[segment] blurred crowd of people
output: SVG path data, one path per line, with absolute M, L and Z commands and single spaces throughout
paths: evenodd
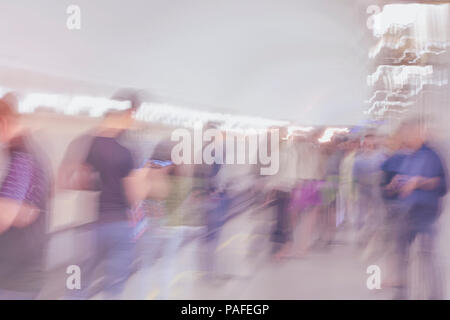
M 121 91 L 112 98 L 131 102 L 129 109 L 107 113 L 99 126 L 75 139 L 69 146 L 54 178 L 43 150 L 38 150 L 28 130 L 21 125 L 16 99 L 10 94 L 0 99 L 0 138 L 7 151 L 7 164 L 0 189 L 0 299 L 38 299 L 47 280 L 52 279 L 52 272 L 44 267 L 49 237 L 46 222 L 54 195 L 69 189 L 98 191 L 98 218 L 93 224 L 93 244 L 86 259 L 73 259 L 71 263 L 79 266 L 82 273 L 80 290 L 65 290 L 62 299 L 88 299 L 101 292 L 104 299 L 120 299 L 130 275 L 135 274 L 141 279 L 142 292 L 136 292 L 135 298 L 145 299 L 149 287 L 156 281 L 161 289 L 161 299 L 170 299 L 170 282 L 179 267 L 175 258 L 184 244 L 194 239 L 200 240 L 198 269 L 211 281 L 227 277 L 218 271 L 216 260 L 221 233 L 226 223 L 238 214 L 252 211 L 254 215 L 270 213 L 271 230 L 262 233 L 256 222 L 254 232 L 261 234 L 273 243 L 271 248 L 259 248 L 269 242 L 258 241 L 249 247 L 251 255 L 267 249 L 271 260 L 278 262 L 286 258 L 307 258 L 311 250 L 331 249 L 334 245 L 355 244 L 365 259 L 385 259 L 387 263 L 382 286 L 398 288 L 398 299 L 408 298 L 408 268 L 411 264 L 411 245 L 417 243 L 423 279 L 430 286 L 428 299 L 443 299 L 443 289 L 435 251 L 436 223 L 440 215 L 442 198 L 447 193 L 445 165 L 438 152 L 428 141 L 423 119 L 413 118 L 403 121 L 390 136 L 379 134 L 375 128 L 366 128 L 362 131 L 336 134 L 327 142 L 319 142 L 324 128 L 290 135 L 287 128 L 269 128 L 280 132 L 279 170 L 275 175 L 261 176 L 256 165 L 198 164 L 175 165 L 171 160 L 172 143 L 169 138 L 158 142 L 149 155 L 138 157 L 132 149 L 133 114 L 139 108 L 140 100 L 133 91 Z M 163 275 L 150 277 L 152 264 L 161 259 Z M 343 240 L 336 235 L 343 230 L 350 236 Z M 208 127 L 219 127 L 216 123 L 210 122 Z
M 328 143 L 318 143 L 320 131 L 284 139 L 281 151 L 285 162 L 279 166 L 287 172 L 281 172 L 274 186 L 269 182 L 270 201 L 276 208 L 277 223 L 273 234 L 275 258 L 297 257 L 304 258 L 309 250 L 347 243 L 355 244 L 361 251 L 361 259 L 384 264 L 382 287 L 398 288 L 395 298 L 404 299 L 413 295 L 408 285 L 411 280 L 409 275 L 411 271 L 420 283 L 428 286 L 418 295 L 431 299 L 443 299 L 442 272 L 437 261 L 436 246 L 436 224 L 442 210 L 442 197 L 447 193 L 446 170 L 443 159 L 429 141 L 425 121 L 417 116 L 403 120 L 389 136 L 377 132 L 376 128 L 366 128 L 361 131 L 335 135 Z M 412 257 L 419 259 L 420 266 L 414 270 L 410 268 Z M 348 238 L 342 239 L 335 236 L 339 230 L 345 230 Z M 418 247 L 414 254 L 410 249 L 413 243 Z

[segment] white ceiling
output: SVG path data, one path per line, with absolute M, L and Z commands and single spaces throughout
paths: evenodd
M 120 86 L 144 88 L 163 100 L 187 107 L 294 121 L 303 124 L 350 124 L 358 122 L 363 116 L 363 102 L 367 97 L 366 87 L 367 65 L 366 21 L 365 5 L 357 6 L 350 0 L 317 0 L 313 1 L 261 0 L 175 0 L 169 1 L 117 0 L 28 0 L 12 1 L 0 0 L 0 66 L 17 67 L 71 79 L 76 79 L 113 87 Z M 75 3 L 81 7 L 81 30 L 69 31 L 66 27 L 66 7 Z

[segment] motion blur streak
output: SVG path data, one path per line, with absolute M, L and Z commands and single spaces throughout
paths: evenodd
M 450 87 L 450 4 L 445 1 L 318 0 L 314 1 L 267 0 L 231 1 L 96 1 L 78 0 L 82 23 L 66 24 L 66 6 L 56 1 L 37 0 L 24 7 L 7 0 L 0 3 L 0 263 L 0 299 L 450 299 L 450 220 L 447 191 L 447 170 L 450 160 L 449 119 Z

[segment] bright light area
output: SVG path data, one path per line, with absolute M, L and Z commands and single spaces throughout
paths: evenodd
M 219 122 L 221 129 L 238 132 L 260 132 L 272 126 L 287 126 L 288 122 L 249 116 L 226 114 L 204 111 L 158 103 L 143 103 L 135 115 L 135 119 L 146 122 L 159 123 L 179 127 L 193 128 L 196 124 L 201 123 L 205 124 L 209 121 Z M 100 117 L 110 110 L 123 110 L 130 106 L 128 101 L 118 101 L 100 97 L 58 95 L 58 94 L 29 93 L 25 95 L 22 101 L 19 101 L 18 111 L 21 113 L 32 113 L 41 107 L 51 109 L 56 112 L 68 115 L 73 115 L 86 114 L 92 117 Z M 0 93 L 6 93 L 9 91 L 5 88 L 0 88 Z
M 323 143 L 330 142 L 332 137 L 336 134 L 339 133 L 348 133 L 350 129 L 346 128 L 327 128 L 324 132 L 322 136 L 318 140 L 318 142 Z
M 291 136 L 295 135 L 295 133 L 299 131 L 304 132 L 309 132 L 315 128 L 311 126 L 306 127 L 300 126 L 289 126 L 288 129 L 288 134 L 287 138 L 291 137 Z
M 435 16 L 440 18 L 445 16 L 449 9 L 449 5 L 447 4 L 438 5 L 418 4 L 390 4 L 384 6 L 382 11 L 374 16 L 373 34 L 377 37 L 381 37 L 388 32 L 390 28 L 401 29 L 408 27 L 408 25 L 414 26 L 421 29 L 426 29 L 425 24 L 427 17 Z M 439 21 L 438 22 L 444 23 L 448 21 Z M 420 30 L 424 32 L 428 30 Z
M 425 66 L 406 66 L 402 65 L 398 66 L 384 65 L 379 65 L 374 73 L 368 76 L 367 81 L 368 85 L 372 86 L 379 81 L 381 77 L 385 76 L 391 78 L 390 84 L 394 86 L 394 88 L 401 88 L 406 85 L 413 81 L 417 81 L 417 78 L 422 79 L 432 79 L 433 71 L 433 66 L 429 65 Z

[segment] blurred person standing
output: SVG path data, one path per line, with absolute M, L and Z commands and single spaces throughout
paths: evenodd
M 381 196 L 379 186 L 381 182 L 381 166 L 386 157 L 378 148 L 376 136 L 372 133 L 367 133 L 364 137 L 360 151 L 356 155 L 353 168 L 353 176 L 357 187 L 358 199 L 358 214 L 356 218 L 356 228 L 358 243 L 365 247 L 371 242 L 379 229 L 383 218 L 383 208 L 380 208 Z M 365 254 L 369 254 L 368 250 Z
M 200 269 L 206 273 L 207 279 L 213 280 L 225 275 L 219 272 L 218 266 L 216 262 L 217 256 L 216 252 L 231 203 L 227 188 L 228 186 L 225 182 L 222 174 L 225 166 L 234 166 L 231 164 L 227 165 L 226 160 L 227 154 L 224 148 L 222 156 L 223 164 L 220 160 L 218 150 L 214 150 L 214 154 L 210 155 L 215 159 L 212 164 L 203 164 L 194 166 L 194 186 L 193 190 L 197 198 L 202 200 L 202 212 L 206 229 L 205 234 L 202 239 L 202 244 L 200 264 Z M 218 123 L 210 122 L 206 125 L 205 130 L 214 129 L 218 130 Z M 214 139 L 221 139 L 225 144 L 225 137 L 226 133 L 221 131 L 219 136 Z M 206 145 L 201 149 L 203 155 Z
M 338 206 L 339 218 L 338 222 L 353 225 L 357 211 L 356 206 L 357 197 L 353 174 L 353 167 L 360 140 L 350 136 L 350 139 L 346 142 L 344 147 L 345 153 L 340 165 L 339 172 L 339 204 Z
M 161 245 L 161 273 L 153 273 L 149 270 L 143 275 L 142 288 L 148 294 L 152 287 L 159 292 L 158 299 L 170 299 L 173 279 L 177 272 L 188 267 L 178 263 L 178 258 L 181 247 L 187 241 L 200 234 L 203 229 L 199 227 L 203 221 L 202 214 L 193 214 L 192 202 L 189 197 L 193 185 L 192 170 L 192 165 L 184 164 L 175 165 L 171 159 L 171 153 L 174 143 L 168 139 L 163 139 L 156 146 L 150 158 L 149 163 L 163 163 L 164 167 L 158 169 L 159 172 L 165 172 L 165 176 L 167 184 L 167 197 L 158 199 L 150 199 L 146 201 L 151 202 L 149 214 L 159 220 L 158 225 L 149 232 L 144 239 L 144 253 L 148 256 L 143 258 L 149 260 L 149 253 L 154 256 L 155 244 Z
M 324 147 L 324 154 L 326 158 L 325 163 L 324 178 L 325 182 L 322 187 L 321 194 L 322 204 L 321 213 L 322 231 L 320 234 L 320 239 L 323 245 L 329 245 L 333 243 L 338 225 L 337 214 L 337 198 L 339 190 L 339 172 L 340 164 L 344 156 L 344 151 L 343 146 L 346 140 L 346 137 L 339 135 L 332 137 L 331 141 L 326 145 Z
M 131 151 L 118 142 L 120 138 L 133 124 L 133 115 L 138 106 L 132 103 L 130 107 L 121 111 L 112 111 L 107 114 L 101 124 L 92 135 L 90 145 L 84 162 L 79 165 L 82 174 L 75 172 L 72 184 L 80 189 L 91 189 L 93 172 L 97 174 L 100 193 L 98 207 L 98 218 L 95 224 L 95 246 L 88 261 L 82 264 L 81 270 L 83 274 L 80 292 L 76 292 L 72 295 L 77 298 L 89 298 L 95 293 L 90 286 L 94 281 L 94 273 L 97 267 L 103 263 L 104 269 L 104 278 L 99 290 L 105 293 L 106 298 L 118 299 L 131 272 L 131 267 L 135 257 L 137 223 L 141 222 L 136 220 L 136 208 L 151 190 L 148 181 L 148 168 L 137 169 Z M 112 98 L 121 101 L 129 99 L 120 95 Z
M 0 139 L 7 149 L 9 161 L 5 176 L 0 188 L 0 299 L 37 299 L 45 281 L 44 263 L 47 239 L 46 235 L 47 217 L 52 188 L 49 162 L 22 126 L 14 105 L 17 101 L 12 95 L 8 95 L 8 99 L 0 99 Z
M 442 198 L 447 193 L 446 170 L 438 153 L 429 145 L 424 127 L 419 118 L 411 118 L 402 124 L 400 129 L 403 144 L 411 152 L 405 156 L 398 171 L 386 188 L 393 194 L 397 194 L 406 213 L 399 232 L 399 267 L 401 278 L 401 288 L 397 298 L 407 298 L 407 272 L 411 259 L 409 251 L 412 243 L 417 239 L 419 247 L 418 256 L 420 264 L 418 277 L 420 281 L 419 285 L 428 286 L 427 299 L 443 299 L 443 293 L 441 271 L 437 262 L 437 255 L 435 250 L 436 224 L 440 215 Z M 420 290 L 421 294 L 427 290 Z
M 402 229 L 405 219 L 406 211 L 402 204 L 399 194 L 392 188 L 392 184 L 394 177 L 400 174 L 402 164 L 407 154 L 403 147 L 401 134 L 401 130 L 397 129 L 386 142 L 386 146 L 388 151 L 388 156 L 381 166 L 382 171 L 381 188 L 382 197 L 386 210 L 386 215 L 384 221 L 384 243 L 383 247 L 387 265 L 387 271 L 383 280 L 382 287 L 394 287 L 399 286 L 400 276 L 401 272 L 406 272 L 398 269 L 397 257 L 399 250 L 399 235 Z
M 270 196 L 273 200 L 273 204 L 276 209 L 274 229 L 272 235 L 272 240 L 275 244 L 274 248 L 275 258 L 278 259 L 289 255 L 292 236 L 291 216 L 289 213 L 289 206 L 291 199 L 291 195 L 296 183 L 296 172 L 297 156 L 292 139 L 289 138 L 287 128 L 283 126 L 281 129 L 277 128 L 270 128 L 269 130 L 279 130 L 279 147 L 275 150 L 270 150 L 272 155 L 277 152 L 279 156 L 279 168 L 278 172 L 271 176 L 266 177 L 268 181 L 266 186 L 270 192 Z M 273 146 L 270 142 L 268 145 Z
M 314 238 L 316 235 L 317 227 L 316 223 L 319 216 L 322 200 L 320 191 L 323 184 L 323 156 L 318 140 L 318 132 L 314 132 L 306 137 L 294 137 L 295 148 L 297 153 L 297 164 L 295 172 L 291 173 L 296 175 L 297 183 L 293 191 L 289 208 L 292 218 L 293 237 L 292 241 L 291 256 L 299 258 L 304 257 L 313 243 Z

